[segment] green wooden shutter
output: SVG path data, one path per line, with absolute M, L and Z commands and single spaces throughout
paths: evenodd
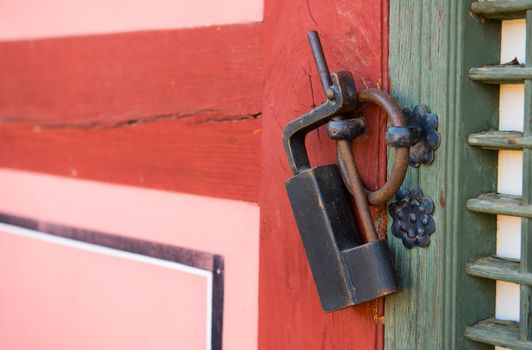
M 512 349 L 532 349 L 532 184 L 532 0 L 527 0 L 476 2 L 472 4 L 471 11 L 488 20 L 497 20 L 526 18 L 526 65 L 502 65 L 473 68 L 468 72 L 471 80 L 486 84 L 525 84 L 525 115 L 524 132 L 488 131 L 469 135 L 468 141 L 470 145 L 490 150 L 523 150 L 523 196 L 517 196 L 494 193 L 485 193 L 467 201 L 467 209 L 475 212 L 498 215 L 518 216 L 522 218 L 521 249 L 521 260 L 506 259 L 495 256 L 484 256 L 466 265 L 466 273 L 472 276 L 516 283 L 520 285 L 520 322 L 504 321 L 491 318 L 479 322 L 467 328 L 465 334 L 468 339 L 488 344 L 502 346 Z
M 497 153 L 468 145 L 468 135 L 497 128 L 499 109 L 498 102 L 499 86 L 472 81 L 468 75 L 470 68 L 500 62 L 501 25 L 499 21 L 486 20 L 469 12 L 473 0 L 390 0 L 390 27 L 389 70 L 393 95 L 404 108 L 423 103 L 439 116 L 439 129 L 442 139 L 433 164 L 410 170 L 404 188 L 420 186 L 426 195 L 434 199 L 436 228 L 428 248 L 405 249 L 400 240 L 389 234 L 388 240 L 398 274 L 402 282 L 402 293 L 386 298 L 384 319 L 385 329 L 385 350 L 493 350 L 491 345 L 470 340 L 464 336 L 464 329 L 495 315 L 495 280 L 469 276 L 465 271 L 466 265 L 483 256 L 490 256 L 496 252 L 496 216 L 466 210 L 467 201 L 481 193 L 495 191 L 497 180 Z

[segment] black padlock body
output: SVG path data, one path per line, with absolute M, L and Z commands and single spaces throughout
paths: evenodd
M 400 290 L 397 278 L 394 270 L 390 252 L 386 240 L 378 240 L 350 249 L 342 251 L 342 255 L 345 265 L 348 269 L 352 284 L 355 289 L 356 304 L 358 304 L 390 294 L 398 292 Z
M 320 298 L 323 311 L 333 311 L 354 305 L 398 291 L 397 284 L 386 242 L 380 241 L 362 245 L 359 236 L 345 187 L 339 174 L 337 166 L 333 164 L 304 170 L 286 182 L 287 192 Z

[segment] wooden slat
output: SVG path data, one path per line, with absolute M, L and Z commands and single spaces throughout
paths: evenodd
M 26 41 L 0 42 L 0 122 L 24 123 L 34 125 L 63 127 L 72 125 L 93 126 L 112 126 L 117 124 L 196 114 L 205 111 L 218 112 L 226 116 L 259 113 L 261 108 L 263 74 L 262 65 L 262 35 L 260 23 L 170 31 L 159 31 Z
M 532 342 L 519 341 L 518 336 L 519 324 L 512 321 L 504 321 L 491 318 L 480 322 L 470 327 L 467 327 L 465 331 L 465 337 L 471 340 L 484 343 L 516 350 L 532 350 Z
M 507 259 L 493 256 L 488 257 L 483 257 L 477 260 L 473 263 L 466 264 L 466 273 L 473 276 L 496 280 L 500 280 L 519 284 L 532 285 L 532 274 L 528 273 L 521 273 L 519 261 L 511 259 Z
M 0 166 L 79 178 L 258 202 L 260 178 L 260 142 L 263 74 L 262 67 L 263 54 L 260 24 L 249 24 L 173 31 L 162 31 L 0 43 L 0 137 L 2 144 L 0 151 Z
M 532 218 L 532 205 L 522 205 L 521 196 L 501 194 L 497 193 L 484 193 L 475 198 L 468 200 L 466 204 L 467 209 L 475 212 L 500 215 L 504 215 L 524 217 Z
M 526 10 L 532 9 L 532 0 L 496 0 L 494 1 L 482 1 L 474 2 L 471 6 L 471 11 L 474 13 L 487 19 L 492 19 L 505 20 L 526 18 Z
M 479 147 L 484 149 L 505 150 L 520 150 L 526 148 L 532 148 L 532 137 L 523 137 L 523 133 L 515 131 L 487 131 L 469 135 L 468 142 L 470 145 Z
M 469 77 L 470 79 L 488 84 L 523 84 L 525 79 L 532 79 L 532 68 L 521 65 L 498 65 L 496 66 L 490 66 L 475 68 L 471 68 L 469 72 Z

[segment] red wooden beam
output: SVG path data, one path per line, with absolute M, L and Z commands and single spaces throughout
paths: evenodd
M 258 201 L 259 183 L 259 155 L 263 69 L 262 33 L 260 23 L 184 30 L 148 32 L 0 43 L 0 130 L 2 145 L 0 152 L 0 166 L 119 183 L 252 201 Z
M 261 120 L 253 116 L 228 120 L 221 116 L 206 114 L 193 117 L 106 129 L 71 128 L 65 129 L 40 129 L 30 126 L 0 125 L 0 165 L 4 167 L 48 173 L 64 176 L 211 196 L 252 201 L 257 201 L 260 181 L 259 155 Z
M 262 40 L 260 24 L 249 24 L 170 31 L 145 32 L 0 43 L 0 122 L 21 122 L 42 125 L 86 124 L 107 125 L 120 121 L 193 114 L 199 111 L 212 110 L 228 115 L 236 115 L 260 112 L 263 76 L 262 69 Z
M 260 277 L 259 302 L 259 349 L 376 349 L 383 345 L 382 320 L 382 301 L 375 301 L 329 314 L 323 313 L 284 187 L 284 182 L 292 176 L 286 158 L 282 143 L 282 128 L 288 121 L 309 111 L 324 100 L 323 94 L 306 37 L 307 30 L 318 29 L 331 70 L 347 69 L 353 72 L 358 89 L 366 87 L 387 88 L 387 21 L 388 11 L 386 1 L 358 1 L 336 0 L 327 1 L 297 0 L 267 0 L 265 10 L 265 47 L 267 58 L 265 64 L 265 92 L 263 113 L 262 166 L 263 173 L 260 198 L 261 214 Z M 355 152 L 362 179 L 371 187 L 382 185 L 386 175 L 386 149 L 384 142 L 385 117 L 375 109 L 368 109 L 363 112 L 367 123 L 367 134 L 356 142 Z M 312 163 L 317 164 L 330 164 L 336 162 L 334 143 L 328 139 L 326 129 L 310 133 L 306 141 Z M 379 234 L 386 234 L 386 217 L 383 208 L 377 208 L 376 223 Z

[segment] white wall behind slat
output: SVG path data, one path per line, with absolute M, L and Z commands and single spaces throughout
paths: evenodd
M 501 85 L 500 100 L 499 130 L 507 130 L 522 131 L 524 120 L 524 85 Z M 522 152 L 516 151 L 500 151 L 498 165 L 498 192 L 508 194 L 522 195 L 523 157 Z M 503 21 L 502 26 L 501 49 L 501 63 L 506 63 L 517 57 L 520 63 L 525 63 L 526 37 L 526 20 L 513 20 L 511 21 Z M 519 217 L 497 216 L 497 255 L 510 258 L 520 258 L 521 230 L 521 221 Z M 496 285 L 496 318 L 519 321 L 519 288 L 517 284 L 498 281 Z M 502 350 L 502 347 L 496 347 L 497 350 Z
M 526 41 L 526 20 L 521 19 L 519 20 L 503 21 L 502 24 L 501 49 L 501 63 L 508 62 L 517 57 L 521 63 L 525 63 Z

